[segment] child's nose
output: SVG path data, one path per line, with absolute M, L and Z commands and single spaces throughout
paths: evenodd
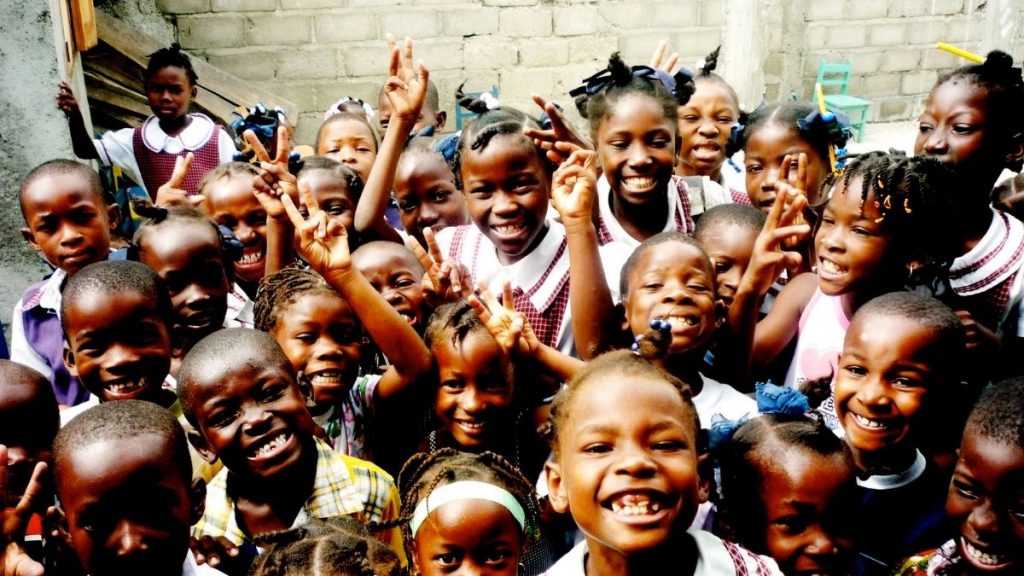
M 861 404 L 876 411 L 884 411 L 892 404 L 887 392 L 888 386 L 883 383 L 880 378 L 869 375 L 862 383 L 856 395 Z
M 515 200 L 513 195 L 505 192 L 497 192 L 494 197 L 494 204 L 492 210 L 494 213 L 505 215 L 512 214 L 518 211 L 518 204 Z
M 719 133 L 718 125 L 712 120 L 710 119 L 705 119 L 701 124 L 698 129 L 698 133 L 703 136 L 710 138 L 716 137 Z
M 144 550 L 148 548 L 142 530 L 128 519 L 122 519 L 115 527 L 112 536 L 118 556 L 124 556 L 133 554 Z
M 60 231 L 60 241 L 61 245 L 66 246 L 74 245 L 83 240 L 84 236 L 81 231 L 77 227 L 70 224 L 65 224 Z
M 652 475 L 657 468 L 656 464 L 650 457 L 647 451 L 642 446 L 626 446 L 622 448 L 623 453 L 618 462 L 617 469 L 617 473 L 641 477 L 648 477 Z
M 641 143 L 634 143 L 629 150 L 629 162 L 631 166 L 640 166 L 650 164 L 652 159 L 649 151 L 646 146 Z
M 233 231 L 237 239 L 244 244 L 254 238 L 254 228 L 241 221 Z
M 482 396 L 478 391 L 475 386 L 468 386 L 459 398 L 460 407 L 467 413 L 475 413 L 480 411 L 485 405 Z
M 836 549 L 833 540 L 823 528 L 819 527 L 811 530 L 811 540 L 810 544 L 806 549 L 806 553 L 811 556 L 830 556 L 836 553 Z
M 972 510 L 968 518 L 968 521 L 971 527 L 979 536 L 994 532 L 998 529 L 998 517 L 992 509 L 991 499 L 983 498 Z
M 437 222 L 439 218 L 438 212 L 430 206 L 430 202 L 421 204 L 417 213 L 417 222 L 422 227 L 430 226 Z
M 948 150 L 948 144 L 945 132 L 943 130 L 933 129 L 927 136 L 923 148 L 926 155 L 940 155 L 945 154 Z

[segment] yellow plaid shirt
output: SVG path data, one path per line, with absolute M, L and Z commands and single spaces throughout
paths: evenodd
M 312 518 L 319 519 L 350 515 L 364 522 L 384 522 L 396 520 L 400 514 L 400 499 L 392 477 L 373 463 L 336 452 L 325 442 L 315 438 L 317 453 L 316 472 L 312 491 L 296 518 L 295 524 L 300 525 Z M 207 486 L 205 513 L 192 530 L 195 537 L 210 536 L 215 537 L 224 536 L 238 546 L 252 539 L 237 523 L 235 500 L 230 496 L 229 483 L 235 481 L 229 470 L 223 468 Z M 405 557 L 400 529 L 396 527 L 376 534 L 380 539 L 389 544 L 405 563 Z

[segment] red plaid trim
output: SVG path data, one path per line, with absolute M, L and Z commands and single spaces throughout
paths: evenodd
M 681 177 L 673 176 L 671 181 L 676 187 L 678 200 L 675 215 L 675 220 L 676 230 L 692 236 L 694 231 L 694 223 L 692 217 L 692 210 L 689 198 L 688 188 L 685 182 Z
M 184 157 L 190 150 L 183 150 L 178 154 L 171 154 L 163 152 L 154 152 L 147 147 L 143 141 L 144 125 L 133 129 L 133 150 L 143 182 L 150 196 L 155 198 L 159 187 L 168 181 L 173 173 L 177 157 Z M 194 157 L 192 166 L 182 187 L 189 196 L 197 193 L 202 180 L 208 172 L 217 167 L 220 162 L 218 142 L 219 138 L 218 128 L 214 126 L 211 135 L 205 144 L 193 151 Z M 157 120 L 152 117 L 147 122 Z
M 613 238 L 607 226 L 603 217 L 599 218 L 599 226 L 597 232 L 598 239 L 599 245 L 603 246 L 608 244 L 612 242 Z
M 952 303 L 954 308 L 963 308 L 970 312 L 974 320 L 993 331 L 998 332 L 1010 300 L 1010 291 L 1019 272 L 1015 272 L 998 284 L 983 292 L 970 296 L 957 296 Z
M 539 280 L 527 292 L 518 287 L 513 290 L 513 305 L 517 311 L 523 313 L 540 341 L 549 346 L 557 348 L 559 330 L 569 303 L 569 276 L 567 272 L 559 281 L 557 287 L 543 307 L 543 311 L 537 309 L 530 298 L 543 286 L 566 251 L 567 245 L 564 239 L 548 268 Z
M 983 257 L 969 266 L 950 275 L 950 279 L 955 279 L 969 274 L 979 269 L 1001 254 L 1009 238 L 1009 234 L 1004 234 L 998 246 L 989 252 Z M 989 276 L 989 278 L 996 276 L 1005 270 L 1020 257 L 1022 247 L 1018 246 L 1011 261 L 1004 265 L 995 273 Z M 1002 218 L 1005 228 L 1010 229 L 1010 223 L 1006 214 L 1000 210 L 996 213 Z M 984 284 L 987 280 L 970 285 L 973 287 Z
M 746 192 L 738 190 L 734 188 L 730 188 L 729 190 L 733 203 L 738 204 L 748 205 L 752 205 L 749 196 Z
M 723 540 L 722 542 L 730 556 L 737 576 L 747 576 L 751 573 L 748 569 L 748 561 L 752 561 L 756 567 L 756 576 L 770 576 L 771 572 L 768 566 L 760 556 L 736 545 L 730 542 Z

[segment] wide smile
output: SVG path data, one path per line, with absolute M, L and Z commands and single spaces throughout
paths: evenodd
M 493 224 L 489 227 L 497 238 L 504 241 L 512 241 L 517 240 L 524 236 L 528 229 L 525 219 L 516 221 L 497 224 Z
M 313 373 L 306 374 L 314 389 L 324 391 L 332 391 L 338 389 L 347 387 L 344 369 L 326 369 Z
M 973 565 L 980 569 L 995 571 L 1004 569 L 1013 563 L 1013 557 L 1009 554 L 997 554 L 990 550 L 984 550 L 968 541 L 965 537 L 961 536 L 960 540 L 961 548 L 964 558 Z
M 112 381 L 105 382 L 103 386 L 106 400 L 117 400 L 132 399 L 137 397 L 149 387 L 145 377 L 138 378 L 123 378 Z
M 265 462 L 277 459 L 283 455 L 291 452 L 291 444 L 295 437 L 290 431 L 285 430 L 280 432 L 271 433 L 251 443 L 246 450 L 248 460 L 255 462 Z
M 262 265 L 264 259 L 265 253 L 262 247 L 247 247 L 243 252 L 243 254 L 240 260 L 238 260 L 237 265 L 244 267 L 252 267 L 258 265 Z
M 721 157 L 721 146 L 714 142 L 707 142 L 695 145 L 691 149 L 691 155 L 696 158 L 702 160 L 715 160 Z
M 619 522 L 632 525 L 640 525 L 660 523 L 669 513 L 671 506 L 671 500 L 664 494 L 649 490 L 632 490 L 619 492 L 601 502 L 602 508 L 611 513 L 612 517 Z
M 827 281 L 836 281 L 840 279 L 848 272 L 847 268 L 835 262 L 824 257 L 819 257 L 817 271 L 820 278 Z
M 455 418 L 453 422 L 457 429 L 463 434 L 472 438 L 476 438 L 485 435 L 489 428 L 487 421 L 475 418 Z
M 657 181 L 655 177 L 650 175 L 642 176 L 625 176 L 621 178 L 621 186 L 624 192 L 632 194 L 641 194 L 653 192 L 657 187 Z

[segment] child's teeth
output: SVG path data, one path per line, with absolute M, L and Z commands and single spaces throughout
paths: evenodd
M 657 502 L 650 500 L 647 496 L 641 495 L 626 495 L 611 502 L 611 507 L 614 513 L 626 516 L 633 516 L 655 514 L 661 510 L 661 505 Z
M 654 179 L 650 177 L 632 177 L 624 179 L 624 183 L 630 188 L 635 189 L 647 189 L 654 185 Z
M 252 264 L 257 262 L 263 258 L 263 254 L 261 251 L 248 254 L 243 254 L 240 263 L 245 264 Z
M 310 380 L 312 384 L 334 384 L 341 383 L 342 379 L 340 374 L 336 372 L 324 372 L 312 376 Z
M 264 456 L 283 445 L 286 439 L 286 434 L 282 433 L 277 437 L 266 443 L 257 450 L 257 456 Z
M 884 422 L 876 420 L 872 420 L 864 417 L 857 414 L 853 414 L 853 416 L 858 423 L 864 427 L 881 429 L 886 427 L 886 424 Z
M 964 540 L 964 547 L 970 556 L 976 561 L 981 564 L 991 566 L 998 566 L 1007 562 L 1006 556 L 1000 555 L 994 555 L 983 552 L 974 547 L 968 541 Z
M 842 269 L 835 263 L 824 259 L 820 261 L 819 268 L 828 273 L 833 274 L 837 274 L 841 273 Z

